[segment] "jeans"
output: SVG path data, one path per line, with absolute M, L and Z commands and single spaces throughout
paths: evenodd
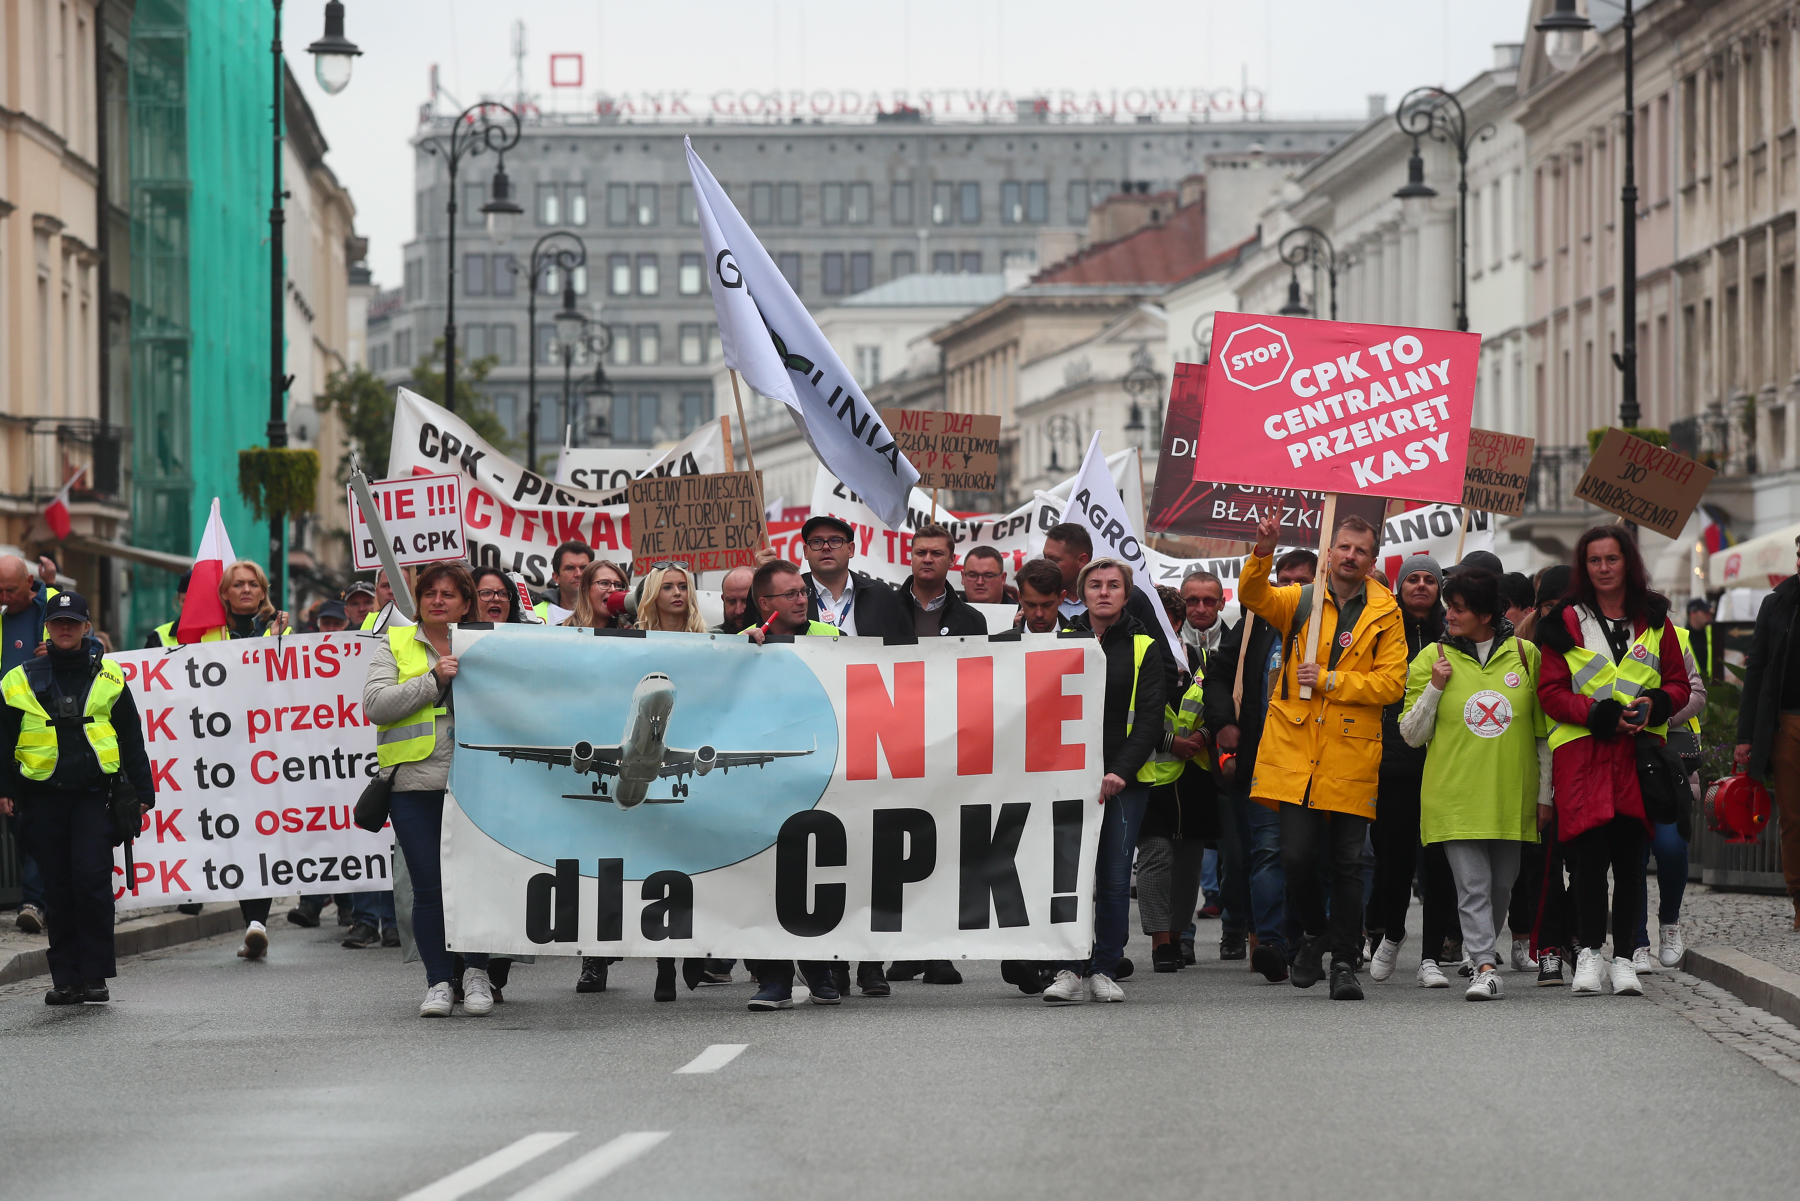
M 1363 907 L 1362 855 L 1369 818 L 1287 802 L 1280 806 L 1280 837 L 1288 906 L 1309 940 L 1329 934 L 1332 961 L 1355 964 L 1359 961 Z M 1318 864 L 1321 843 L 1326 851 L 1330 868 L 1330 904 L 1329 919 Z
M 413 890 L 412 924 L 415 943 L 425 967 L 428 984 L 452 981 L 454 970 L 451 952 L 447 949 L 442 900 L 442 875 L 440 857 L 442 814 L 445 791 L 396 791 L 390 795 L 390 817 L 396 839 L 407 864 Z M 461 956 L 468 967 L 485 970 L 488 965 L 488 954 L 463 952 Z
M 1103 811 L 1095 874 L 1094 942 L 1088 972 L 1113 977 L 1128 937 L 1132 861 L 1149 795 L 1149 786 L 1133 782 L 1102 806 Z M 1053 965 L 1055 969 L 1082 971 L 1082 964 L 1064 961 Z
M 1209 848 L 1204 853 L 1201 869 L 1200 888 L 1207 905 L 1221 905 L 1220 856 L 1217 850 Z
M 1674 823 L 1657 823 L 1654 835 L 1645 850 L 1644 859 L 1646 868 L 1651 854 L 1655 855 L 1658 870 L 1659 894 L 1658 916 L 1660 925 L 1672 925 L 1677 923 L 1688 877 L 1688 843 L 1682 839 Z M 1639 923 L 1634 948 L 1649 946 L 1647 923 L 1648 909 L 1647 875 L 1640 900 Z
M 1512 840 L 1491 839 L 1448 840 L 1441 844 L 1455 881 L 1465 952 L 1477 968 L 1484 963 L 1496 966 L 1501 962 L 1495 950 L 1499 922 L 1508 909 L 1511 890 L 1518 875 L 1522 844 Z
M 392 890 L 354 894 L 352 901 L 352 922 L 365 924 L 376 930 L 387 930 L 396 926 L 395 900 Z
M 1291 926 L 1285 895 L 1285 874 L 1282 864 L 1279 813 L 1250 799 L 1246 788 L 1233 786 L 1221 793 L 1222 853 L 1226 891 L 1226 906 L 1222 924 L 1226 933 L 1254 930 L 1259 944 L 1272 946 L 1284 955 L 1299 935 Z M 1234 877 L 1242 880 L 1241 898 L 1235 897 Z
M 1614 956 L 1628 957 L 1633 949 L 1632 942 L 1642 921 L 1636 906 L 1644 896 L 1645 833 L 1641 820 L 1623 815 L 1572 838 L 1566 849 L 1573 871 L 1575 900 L 1580 946 L 1599 951 L 1605 940 L 1608 904 L 1607 872 L 1612 869 L 1612 925 Z

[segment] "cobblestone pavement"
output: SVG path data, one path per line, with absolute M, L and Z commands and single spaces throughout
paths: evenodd
M 1681 919 L 1685 944 L 1691 948 L 1712 944 L 1728 946 L 1791 972 L 1800 974 L 1800 931 L 1791 930 L 1793 908 L 1785 896 L 1719 891 L 1691 882 L 1684 896 Z M 1657 887 L 1653 876 L 1649 887 L 1653 919 L 1657 899 Z M 1655 921 L 1651 921 L 1651 936 L 1656 937 Z
M 1780 1018 L 1747 1004 L 1725 990 L 1682 971 L 1641 976 L 1646 996 L 1689 1019 L 1718 1042 L 1739 1051 L 1790 1082 L 1800 1086 L 1800 1029 Z

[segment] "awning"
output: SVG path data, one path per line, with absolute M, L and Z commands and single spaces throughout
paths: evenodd
M 147 565 L 178 575 L 193 569 L 194 559 L 188 556 L 132 546 L 105 539 L 83 535 L 72 535 L 63 540 L 63 545 L 71 549 L 91 554 L 123 559 Z
M 1796 538 L 1800 538 L 1800 523 L 1766 534 L 1714 553 L 1709 558 L 1708 583 L 1711 590 L 1739 587 L 1769 588 L 1796 572 Z

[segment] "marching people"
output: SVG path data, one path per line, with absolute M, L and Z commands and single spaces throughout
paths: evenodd
M 1057 565 L 1063 574 L 1065 595 L 1061 608 L 1064 617 L 1072 619 L 1083 611 L 1085 601 L 1080 592 L 1079 575 L 1093 555 L 1092 537 L 1086 528 L 1077 523 L 1062 522 L 1046 531 L 1042 556 Z M 1133 588 L 1126 600 L 1126 612 L 1148 630 L 1155 631 L 1161 627 L 1151 600 L 1139 589 Z
M 712 633 L 737 634 L 760 621 L 751 595 L 754 567 L 740 566 L 725 573 L 720 582 L 720 594 L 723 616 L 721 623 L 710 628 Z
M 1201 685 L 1193 682 L 1192 667 L 1200 665 L 1199 655 L 1190 648 L 1190 667 L 1171 675 L 1163 715 L 1163 737 L 1138 776 L 1150 787 L 1137 845 L 1137 893 L 1142 931 L 1151 939 L 1153 971 L 1171 973 L 1186 965 L 1181 932 L 1191 924 L 1199 899 L 1207 842 L 1218 838 L 1218 804 L 1206 756 L 1207 741 L 1204 729 L 1196 730 L 1202 706 Z M 1157 589 L 1173 624 L 1185 621 L 1185 607 L 1178 591 L 1163 585 Z M 1222 942 L 1221 958 L 1243 956 L 1228 956 Z
M 892 587 L 865 574 L 851 571 L 848 566 L 855 552 L 855 532 L 847 522 L 829 515 L 813 515 L 802 526 L 802 541 L 809 569 L 802 577 L 809 596 L 808 619 L 831 625 L 846 636 L 882 637 L 888 643 L 911 644 L 917 641 L 916 628 Z
M 29 567 L 21 557 L 0 554 L 0 629 L 5 636 L 0 648 L 0 675 L 36 657 L 45 635 L 45 616 L 49 599 L 56 595 L 54 570 L 45 570 L 48 559 L 39 559 L 39 579 L 33 579 Z M 21 904 L 14 923 L 21 932 L 35 934 L 43 932 L 46 914 L 46 901 L 40 874 L 28 850 L 20 855 Z
M 534 608 L 542 622 L 552 625 L 564 624 L 575 609 L 581 590 L 580 580 L 585 569 L 595 558 L 595 552 L 579 539 L 562 542 L 553 553 L 551 567 L 551 582 L 553 590 L 549 599 L 538 601 Z
M 373 608 L 366 613 L 357 628 L 364 631 L 379 632 L 385 631 L 390 624 L 405 624 L 405 619 L 394 604 L 394 593 L 385 568 L 377 570 L 373 585 Z M 416 598 L 417 593 L 414 568 L 404 566 L 401 571 L 408 587 Z
M 1780 861 L 1786 889 L 1793 907 L 1792 929 L 1800 932 L 1800 661 L 1800 639 L 1795 638 L 1796 615 L 1800 613 L 1800 577 L 1799 573 L 1782 580 L 1760 604 L 1749 649 L 1746 656 L 1734 754 L 1735 766 L 1772 786 L 1780 833 Z M 1796 538 L 1796 555 L 1800 558 L 1800 538 Z
M 1690 806 L 1684 804 L 1673 814 L 1674 820 L 1657 820 L 1644 856 L 1645 882 L 1632 958 L 1635 972 L 1654 972 L 1678 966 L 1685 950 L 1680 924 L 1680 911 L 1688 879 L 1692 816 Z M 1692 648 L 1690 629 L 1675 627 L 1690 685 L 1690 699 L 1669 718 L 1668 744 L 1680 757 L 1690 796 L 1700 793 L 1701 730 L 1699 718 L 1707 703 L 1707 684 Z M 1659 941 L 1656 956 L 1651 955 L 1648 932 L 1647 866 L 1650 855 L 1656 856 L 1659 898 L 1658 909 Z
M 1236 815 L 1229 812 L 1217 790 L 1210 762 L 1206 771 L 1181 776 L 1187 788 L 1214 786 L 1208 805 L 1217 831 L 1203 861 L 1201 880 L 1204 891 L 1211 880 L 1210 896 L 1220 899 L 1200 915 L 1221 917 L 1220 959 L 1233 960 L 1246 958 L 1249 927 L 1247 891 L 1241 875 L 1246 870 L 1242 857 L 1231 847 L 1238 839 Z M 1169 617 L 1184 646 L 1198 713 L 1201 703 L 1208 660 L 1217 649 L 1226 629 L 1220 618 L 1224 602 L 1224 585 L 1217 575 L 1196 567 L 1185 572 Z M 1190 922 L 1181 939 L 1183 964 L 1195 962 L 1193 941 L 1196 927 Z M 1203 724 L 1197 728 L 1210 742 L 1210 733 Z
M 130 829 L 155 804 L 154 788 L 136 704 L 118 663 L 106 657 L 92 632 L 87 601 L 75 592 L 61 592 L 51 599 L 43 628 L 48 636 L 47 653 L 11 668 L 0 681 L 0 813 L 13 817 L 20 842 L 38 866 L 46 899 L 49 940 L 47 955 L 53 986 L 45 995 L 46 1005 L 61 1006 L 110 1000 L 109 979 L 117 975 L 114 953 L 114 843 L 119 840 L 120 815 Z
M 971 604 L 1012 604 L 1018 601 L 1018 590 L 1006 582 L 1005 560 L 1000 551 L 988 545 L 977 545 L 964 553 L 961 574 L 964 590 L 964 599 Z
M 1589 528 L 1576 543 L 1570 584 L 1562 601 L 1539 621 L 1538 640 L 1543 653 L 1539 694 L 1542 707 L 1553 724 L 1550 735 L 1557 835 L 1572 866 L 1580 948 L 1571 992 L 1598 995 L 1608 977 L 1615 995 L 1642 995 L 1630 956 L 1643 895 L 1644 843 L 1655 832 L 1652 812 L 1674 794 L 1645 796 L 1640 779 L 1639 759 L 1647 759 L 1652 784 L 1671 785 L 1660 758 L 1670 716 L 1688 703 L 1690 689 L 1684 659 L 1664 597 L 1650 590 L 1644 563 L 1631 533 L 1619 524 Z M 1611 868 L 1613 954 L 1609 972 L 1602 954 L 1608 918 L 1607 872 Z
M 352 582 L 344 592 L 343 601 L 349 628 L 355 630 L 365 630 L 367 619 L 378 609 L 374 584 L 368 581 L 356 580 Z
M 291 635 L 287 613 L 275 609 L 268 596 L 268 579 L 261 566 L 253 560 L 241 559 L 224 568 L 218 592 L 225 606 L 227 625 L 221 630 L 207 632 L 200 640 L 234 639 L 271 636 L 278 632 Z M 249 960 L 259 960 L 266 955 L 269 944 L 268 920 L 273 898 L 239 900 L 240 914 L 245 923 L 245 934 L 237 956 Z
M 391 626 L 372 646 L 363 698 L 364 713 L 377 725 L 376 744 L 379 767 L 391 770 L 390 820 L 413 885 L 412 931 L 427 977 L 428 991 L 419 1011 L 421 1017 L 448 1017 L 454 1008 L 453 961 L 445 939 L 440 852 L 443 808 L 455 738 L 453 686 L 459 662 L 451 653 L 451 628 L 475 607 L 474 579 L 462 563 L 433 563 L 419 571 L 416 596 L 419 622 L 416 626 Z M 491 1012 L 494 1002 L 486 954 L 464 953 L 465 970 L 461 982 L 465 1013 L 478 1016 Z
M 582 571 L 572 613 L 559 624 L 584 628 L 632 628 L 633 623 L 625 595 L 629 582 L 626 570 L 612 561 L 603 559 L 590 562 Z
M 471 574 L 475 585 L 476 606 L 471 618 L 500 625 L 519 622 L 518 591 L 503 571 L 496 566 L 481 566 L 473 569 Z
M 1166 673 L 1175 668 L 1161 642 L 1125 610 L 1133 588 L 1132 569 L 1117 559 L 1106 557 L 1087 562 L 1076 582 L 1086 610 L 1071 623 L 1072 628 L 1090 632 L 1106 655 L 1106 681 L 1102 715 L 1102 757 L 1105 770 L 1099 800 L 1103 810 L 1095 871 L 1093 952 L 1085 967 L 1074 962 L 1059 963 L 1055 981 L 1042 994 L 1047 1003 L 1072 1003 L 1085 996 L 1096 1002 L 1122 1002 L 1126 996 L 1115 980 L 1128 932 L 1131 864 L 1150 789 L 1139 774 L 1162 739 L 1164 702 L 1170 694 Z
M 954 556 L 954 537 L 947 528 L 931 522 L 914 532 L 911 545 L 912 572 L 907 583 L 899 589 L 900 602 L 912 622 L 917 637 L 984 635 L 988 632 L 986 618 L 966 602 L 947 581 Z
M 1465 951 L 1474 967 L 1465 998 L 1474 1002 L 1498 999 L 1504 995 L 1496 946 L 1499 923 L 1506 915 L 1524 844 L 1535 843 L 1550 814 L 1551 774 L 1546 722 L 1537 700 L 1540 659 L 1538 647 L 1517 638 L 1507 617 L 1499 579 L 1486 569 L 1466 569 L 1443 581 L 1443 635 L 1414 651 L 1399 731 L 1410 747 L 1424 749 L 1416 837 L 1443 849 L 1454 883 Z M 1426 557 L 1415 555 L 1402 570 L 1403 608 L 1408 568 Z M 1384 939 L 1378 960 L 1385 954 L 1392 971 L 1391 940 Z
M 1719 680 L 1723 657 L 1716 630 L 1712 625 L 1714 613 L 1711 603 L 1705 597 L 1694 597 L 1688 601 L 1686 612 L 1688 640 L 1700 669 L 1698 674 L 1707 679 Z
M 1250 786 L 1252 800 L 1279 807 L 1287 905 L 1305 933 L 1291 965 L 1290 980 L 1296 987 L 1309 988 L 1323 977 L 1322 955 L 1330 950 L 1330 995 L 1337 1000 L 1364 999 L 1356 977 L 1363 912 L 1362 850 L 1378 794 L 1383 708 L 1405 694 L 1406 643 L 1398 604 L 1388 590 L 1367 585 L 1381 535 L 1365 519 L 1352 515 L 1336 521 L 1321 587 L 1313 586 L 1270 587 L 1267 579 L 1279 529 L 1279 512 L 1272 512 L 1258 525 L 1258 540 L 1244 564 L 1238 592 L 1243 606 L 1281 631 L 1286 653 Z M 1324 842 L 1330 867 L 1330 920 L 1316 862 Z M 1303 645 L 1309 617 L 1317 615 L 1319 630 L 1317 658 Z
M 678 562 L 663 562 L 653 566 L 644 580 L 635 618 L 636 628 L 652 631 L 702 633 L 708 632 L 690 590 L 690 570 L 687 564 Z

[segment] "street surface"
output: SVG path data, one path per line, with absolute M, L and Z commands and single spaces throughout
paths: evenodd
M 1800 1054 L 1800 1032 L 1687 977 L 1655 976 L 1642 999 L 1572 997 L 1508 972 L 1506 1000 L 1482 1005 L 1413 984 L 1414 958 L 1361 1004 L 1339 1003 L 1216 961 L 1216 923 L 1201 924 L 1202 963 L 1175 975 L 1151 975 L 1141 935 L 1127 949 L 1142 965 L 1121 1005 L 1051 1007 L 1000 982 L 996 963 L 963 963 L 964 986 L 896 983 L 894 997 L 752 1015 L 748 983 L 686 991 L 672 1005 L 652 1002 L 650 961 L 615 964 L 609 993 L 576 995 L 573 959 L 518 966 L 492 1017 L 421 1021 L 422 971 L 392 950 L 343 951 L 330 923 L 314 931 L 277 925 L 269 962 L 238 961 L 234 935 L 125 960 L 110 1005 L 55 1010 L 41 1004 L 47 978 L 0 989 L 0 1042 L 9 1114 L 0 1136 L 0 1197 L 181 1198 L 643 1198 L 844 1196 L 1031 1197 L 1059 1187 L 1110 1197 L 1445 1197 L 1476 1185 L 1510 1196 L 1795 1198 L 1800 1192 L 1800 1087 L 1749 1056 Z

